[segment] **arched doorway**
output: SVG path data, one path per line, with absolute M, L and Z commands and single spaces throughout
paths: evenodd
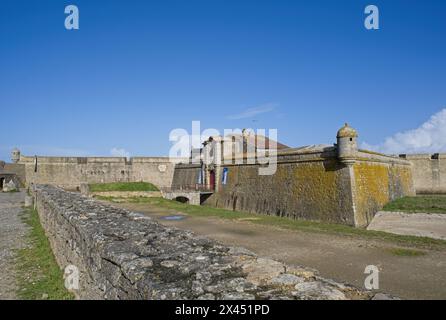
M 179 196 L 175 198 L 175 202 L 176 201 L 183 203 L 189 203 L 189 199 L 187 197 L 181 196 Z
M 215 190 L 215 172 L 216 171 L 212 170 L 210 172 L 210 181 L 209 179 L 210 185 L 210 190 Z

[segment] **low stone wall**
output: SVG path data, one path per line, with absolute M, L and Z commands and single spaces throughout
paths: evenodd
M 358 298 L 367 299 L 371 296 L 354 288 L 321 278 L 315 272 L 298 267 L 291 267 L 270 259 L 260 258 L 246 249 L 225 246 L 212 240 L 196 236 L 190 232 L 164 226 L 144 215 L 107 205 L 77 193 L 67 192 L 54 186 L 35 185 L 32 190 L 41 222 L 47 234 L 59 265 L 64 268 L 68 265 L 74 265 L 80 270 L 80 288 L 75 292 L 80 299 L 335 299 Z

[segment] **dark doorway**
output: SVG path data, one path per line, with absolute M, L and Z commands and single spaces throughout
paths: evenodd
M 211 191 L 215 190 L 215 172 L 216 171 L 212 170 L 210 172 L 210 190 L 213 190 Z
M 5 178 L 0 178 L 0 191 L 2 191 L 4 184 Z
M 189 199 L 188 198 L 183 196 L 178 196 L 180 197 L 176 197 L 175 200 L 182 203 L 189 203 Z

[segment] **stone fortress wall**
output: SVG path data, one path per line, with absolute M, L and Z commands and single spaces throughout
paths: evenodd
M 160 188 L 170 187 L 171 186 L 175 165 L 166 157 L 136 157 L 128 159 L 123 157 L 39 157 L 20 156 L 16 166 L 22 166 L 25 173 L 27 183 L 40 184 L 49 184 L 61 186 L 68 189 L 78 189 L 81 184 L 121 182 L 140 182 L 138 181 L 150 182 Z
M 414 184 L 417 194 L 446 194 L 446 154 L 444 153 L 436 154 L 416 154 L 400 155 L 400 158 L 406 159 L 413 164 L 412 168 Z
M 355 160 L 348 164 L 339 159 L 336 147 L 289 149 L 278 153 L 277 162 L 277 172 L 273 175 L 258 175 L 259 164 L 239 164 L 223 165 L 217 168 L 216 192 L 204 201 L 204 204 L 232 210 L 238 210 L 269 215 L 337 223 L 363 227 L 367 226 L 375 214 L 388 202 L 401 197 L 414 194 L 410 162 L 401 159 L 359 150 L 355 156 Z M 197 182 L 201 168 L 196 165 L 180 164 L 176 166 L 173 185 L 189 185 Z M 227 170 L 226 184 L 221 183 L 222 170 Z
M 150 182 L 162 189 L 186 189 L 199 185 L 200 188 L 209 184 L 210 171 L 214 176 L 213 194 L 198 198 L 203 204 L 229 209 L 300 219 L 339 223 L 361 227 L 367 226 L 377 211 L 390 201 L 405 196 L 410 196 L 416 193 L 446 193 L 446 154 L 424 155 L 402 155 L 395 157 L 358 149 L 356 143 L 357 132 L 347 125 L 339 130 L 336 144 L 332 146 L 314 146 L 279 150 L 277 160 L 277 172 L 272 175 L 259 175 L 260 164 L 231 164 L 219 165 L 187 164 L 189 159 L 176 159 L 172 162 L 166 157 L 137 157 L 129 159 L 115 157 L 36 157 L 22 156 L 18 150 L 14 150 L 12 157 L 14 164 L 3 164 L 3 169 L 16 173 L 23 185 L 34 184 L 51 184 L 74 190 L 79 189 L 80 184 L 118 182 L 134 182 L 141 181 Z M 212 143 L 207 144 L 205 148 L 214 148 L 217 139 Z M 227 174 L 225 184 L 222 180 L 224 170 Z

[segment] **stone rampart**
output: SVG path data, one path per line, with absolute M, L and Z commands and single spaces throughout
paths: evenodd
M 127 159 L 123 157 L 35 157 L 21 156 L 19 164 L 24 167 L 27 184 L 51 184 L 74 190 L 79 188 L 81 184 L 100 183 L 127 182 L 140 182 L 138 181 L 150 182 L 160 188 L 171 186 L 175 165 L 168 157 L 138 157 Z
M 41 222 L 46 232 L 57 260 L 62 269 L 71 264 L 80 270 L 80 288 L 75 292 L 80 299 L 336 299 L 357 298 L 368 299 L 370 295 L 350 287 L 320 277 L 312 271 L 297 267 L 286 266 L 279 262 L 259 257 L 245 249 L 225 246 L 215 241 L 197 236 L 190 232 L 161 225 L 149 217 L 101 203 L 80 194 L 63 190 L 54 186 L 34 185 L 32 191 Z
M 322 147 L 309 150 L 291 149 L 277 153 L 277 169 L 273 175 L 259 175 L 259 169 L 262 165 L 257 162 L 253 164 L 223 164 L 215 167 L 216 182 L 215 191 L 204 203 L 221 208 L 293 218 L 345 224 L 364 228 L 385 204 L 400 197 L 414 195 L 410 161 L 361 150 L 358 151 L 355 158 L 350 164 L 346 164 L 338 158 L 335 147 Z M 178 186 L 197 183 L 200 170 L 198 165 L 177 165 L 172 184 Z M 222 182 L 223 170 L 227 173 L 226 180 Z

